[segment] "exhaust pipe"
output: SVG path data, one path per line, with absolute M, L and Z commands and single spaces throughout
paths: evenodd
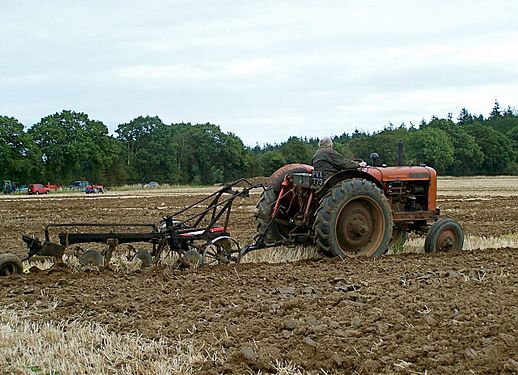
M 397 166 L 403 166 L 404 162 L 404 157 L 403 142 L 401 139 L 398 143 L 397 154 Z

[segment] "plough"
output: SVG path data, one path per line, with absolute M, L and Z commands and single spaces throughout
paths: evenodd
M 92 249 L 80 250 L 78 254 L 80 262 L 83 266 L 99 266 L 108 265 L 118 245 L 129 244 L 128 248 L 133 252 L 132 257 L 141 261 L 143 266 L 150 266 L 158 263 L 169 254 L 176 254 L 180 264 L 214 265 L 215 264 L 239 262 L 242 256 L 252 250 L 267 247 L 261 236 L 256 236 L 253 244 L 242 247 L 231 235 L 230 215 L 234 201 L 239 197 L 249 197 L 250 190 L 266 188 L 261 184 L 252 185 L 247 179 L 240 179 L 224 186 L 215 192 L 178 211 L 164 217 L 160 220 L 159 225 L 134 223 L 110 224 L 82 223 L 49 224 L 44 227 L 44 241 L 34 236 L 25 235 L 21 236 L 28 249 L 27 255 L 21 259 L 12 254 L 0 254 L 0 276 L 23 272 L 22 262 L 27 261 L 34 256 L 54 257 L 59 262 L 71 245 L 90 244 L 94 243 L 106 245 L 102 251 Z M 137 250 L 130 244 L 145 243 L 153 245 L 151 250 Z M 57 239 L 50 238 L 58 230 Z

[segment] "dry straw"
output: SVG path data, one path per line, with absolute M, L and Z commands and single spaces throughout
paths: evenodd
M 316 259 L 323 258 L 315 246 L 300 246 L 294 247 L 280 246 L 254 251 L 248 254 L 242 259 L 242 263 L 257 263 L 261 262 L 272 263 L 278 263 L 291 262 L 309 259 Z M 497 237 L 486 237 L 467 235 L 464 242 L 464 251 L 471 251 L 482 250 L 490 248 L 518 248 L 518 234 L 513 233 Z M 130 273 L 141 269 L 141 264 L 139 260 L 130 260 L 124 253 L 119 253 L 114 255 L 110 263 L 112 270 L 117 273 Z M 390 249 L 388 254 L 399 253 L 420 253 L 424 252 L 424 237 L 411 237 L 406 243 Z M 64 260 L 71 271 L 78 272 L 84 269 L 79 262 L 78 257 L 65 255 Z M 42 270 L 50 268 L 54 263 L 49 260 L 35 260 L 28 264 L 24 264 L 26 273 L 30 267 L 35 266 Z M 169 256 L 162 260 L 160 264 L 170 267 L 177 267 L 177 256 Z
M 21 316 L 14 310 L 3 308 L 0 312 L 0 368 L 6 373 L 49 374 L 95 373 L 100 374 L 181 374 L 196 373 L 201 362 L 218 360 L 217 350 L 204 344 L 197 344 L 190 340 L 148 339 L 133 333 L 125 334 L 110 332 L 97 323 L 76 321 L 66 322 L 35 322 Z
M 155 340 L 146 338 L 136 333 L 120 333 L 110 332 L 98 323 L 86 321 L 36 322 L 32 321 L 11 306 L 0 309 L 0 373 L 33 374 L 164 374 L 195 374 L 199 372 L 203 364 L 222 364 L 226 360 L 224 347 L 213 347 L 205 343 L 182 339 L 173 340 L 166 338 Z M 278 375 L 291 374 L 301 374 L 300 369 L 290 362 L 275 360 L 270 364 Z

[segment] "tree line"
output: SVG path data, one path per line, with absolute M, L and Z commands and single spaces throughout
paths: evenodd
M 165 124 L 159 117 L 141 116 L 118 126 L 113 135 L 109 134 L 108 128 L 103 122 L 91 119 L 84 113 L 66 110 L 43 118 L 28 129 L 14 117 L 0 116 L 0 178 L 24 182 L 51 182 L 65 185 L 75 180 L 83 179 L 113 185 L 154 181 L 173 184 L 210 184 L 229 181 L 242 177 L 266 176 L 287 163 L 309 163 L 318 145 L 318 138 L 291 137 L 283 143 L 248 147 L 235 134 L 222 132 L 218 125 L 185 123 Z M 436 168 L 439 174 L 456 176 L 518 174 L 518 112 L 510 107 L 502 109 L 496 100 L 493 109 L 488 116 L 470 114 L 465 107 L 454 120 L 452 113 L 446 118 L 434 117 L 415 126 L 389 124 L 380 131 L 371 133 L 355 130 L 352 134 L 344 133 L 333 137 L 335 149 L 348 158 L 368 160 L 372 152 L 378 153 L 382 163 L 395 166 L 397 143 L 402 140 L 405 146 L 405 165 L 426 163 Z

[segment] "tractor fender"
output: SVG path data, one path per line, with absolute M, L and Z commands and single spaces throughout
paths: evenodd
M 338 172 L 334 174 L 325 181 L 323 186 L 318 190 L 316 194 L 318 199 L 322 198 L 332 187 L 341 182 L 347 180 L 354 178 L 358 178 L 367 180 L 374 183 L 378 187 L 383 190 L 383 185 L 380 181 L 370 174 L 361 170 L 355 169 L 346 169 Z
M 288 164 L 278 169 L 269 177 L 268 182 L 268 188 L 273 188 L 277 192 L 280 190 L 282 182 L 284 181 L 286 175 L 293 173 L 310 173 L 313 171 L 313 167 L 309 165 L 297 163 L 291 163 L 293 164 Z

